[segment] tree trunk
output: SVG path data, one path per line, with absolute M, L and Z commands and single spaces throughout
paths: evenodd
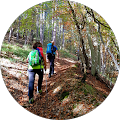
M 91 66 L 91 73 L 94 77 L 96 70 L 96 57 L 95 59 L 96 56 L 93 44 L 92 43 L 91 36 L 89 32 L 89 25 L 87 25 L 86 28 L 88 40 L 91 52 L 92 65 Z
M 43 23 L 43 17 L 42 19 L 43 14 L 42 16 L 43 12 L 41 10 L 40 17 L 40 40 L 41 44 L 43 41 L 43 25 L 42 27 Z
M 82 50 L 85 61 L 86 67 L 89 68 L 89 63 L 88 58 L 85 51 L 84 43 L 82 35 L 80 28 L 79 23 L 76 18 L 76 15 L 73 8 L 72 7 L 69 1 L 67 1 L 69 5 L 70 9 L 72 12 L 74 21 L 78 30 L 78 32 L 80 36 L 80 41 L 82 41 Z
M 48 41 L 49 43 L 52 39 L 52 31 L 51 33 L 52 30 L 52 26 L 51 28 L 52 24 L 52 19 L 50 19 L 50 16 L 51 12 L 49 8 L 49 18 L 48 22 L 49 20 L 48 31 Z
M 59 29 L 60 31 L 59 26 L 60 26 L 59 23 L 59 18 L 57 18 L 56 23 L 56 28 L 57 26 L 56 31 L 56 43 L 59 48 L 60 45 L 60 33 Z
M 53 25 L 53 40 L 56 46 L 56 17 L 55 15 L 53 22 L 54 20 Z
M 110 51 L 108 47 L 106 45 L 103 40 L 102 35 L 100 31 L 100 24 L 98 22 L 98 31 L 100 36 L 100 40 L 101 40 L 104 46 L 112 58 L 113 62 L 114 62 L 117 69 L 119 72 L 119 65 L 118 65 L 116 60 L 115 59 L 113 55 Z
M 17 41 L 19 39 L 19 35 L 20 23 L 21 17 L 19 15 L 19 18 L 17 19 L 19 19 L 17 32 Z
M 45 25 L 44 22 L 45 24 L 44 17 L 44 12 L 43 10 L 42 17 L 43 22 L 42 25 L 42 41 L 41 42 L 43 46 L 44 37 L 44 33 L 45 27 L 44 29 Z
M 82 46 L 81 48 L 82 44 L 80 40 L 78 41 L 80 41 L 79 50 L 79 57 L 81 62 L 81 66 L 82 68 L 85 63 L 85 61 L 82 51 Z M 81 68 L 81 70 L 82 70 L 82 69 Z
M 36 24 L 37 31 L 36 36 L 37 40 L 39 40 L 39 25 L 40 15 L 39 14 L 37 15 Z M 31 31 L 32 31 L 32 30 L 31 29 Z
M 101 44 L 101 70 L 102 74 L 104 70 L 104 65 L 103 58 L 104 54 L 103 56 L 103 46 Z
M 39 9 L 39 14 L 40 12 L 39 17 L 39 22 L 40 32 L 39 30 L 40 34 L 39 32 L 40 36 L 39 35 L 40 39 L 40 43 L 42 43 L 43 39 L 42 41 L 43 38 L 42 35 L 43 37 L 42 32 L 42 21 L 43 23 L 42 17 L 43 11 Z M 41 6 L 41 3 L 38 5 Z
M 26 34 L 25 37 L 25 41 L 24 45 L 27 45 L 27 40 L 28 38 Z
M 11 25 L 9 35 L 8 41 L 9 43 L 12 35 L 12 33 L 13 29 Z
M 44 33 L 43 34 L 44 35 L 43 41 L 44 41 L 48 39 L 48 35 L 47 35 L 47 26 L 46 26 L 46 19 L 47 19 L 48 12 L 47 12 L 47 4 L 44 4 L 44 6 L 46 10 L 44 11 L 44 30 L 43 29 Z M 44 43 L 44 42 L 43 42 Z
M 100 55 L 101 57 L 100 52 L 100 41 L 98 36 L 97 35 L 98 45 L 98 66 L 97 64 L 98 67 L 97 68 L 99 74 L 101 71 L 101 59 Z
M 25 40 L 24 45 L 27 45 L 28 39 L 28 30 L 26 28 L 25 33 Z
M 62 44 L 63 50 L 64 48 L 64 42 L 65 44 L 64 35 L 64 22 L 63 25 L 63 33 Z
M 33 30 L 31 30 L 30 37 L 30 41 L 32 44 L 33 40 Z

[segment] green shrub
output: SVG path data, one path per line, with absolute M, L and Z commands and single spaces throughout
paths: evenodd
M 62 100 L 66 98 L 68 98 L 69 94 L 69 92 L 65 91 L 61 94 L 60 100 Z
M 69 51 L 61 49 L 60 51 L 59 49 L 60 57 L 66 58 L 70 58 L 74 60 L 77 60 L 77 56 L 74 55 L 69 52 Z

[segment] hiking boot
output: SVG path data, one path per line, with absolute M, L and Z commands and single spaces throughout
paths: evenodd
M 29 98 L 29 104 L 32 104 L 34 101 L 32 97 L 30 100 Z
M 37 88 L 37 93 L 41 95 L 42 94 L 42 90 L 38 90 L 38 85 Z
M 54 73 L 50 74 L 52 75 L 56 74 Z

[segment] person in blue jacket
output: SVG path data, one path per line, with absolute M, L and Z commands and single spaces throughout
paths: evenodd
M 47 57 L 50 63 L 50 67 L 49 76 L 50 79 L 51 75 L 55 74 L 54 73 L 54 63 L 56 53 L 59 60 L 59 57 L 58 48 L 54 45 L 54 41 L 51 41 L 51 42 L 53 46 L 53 54 L 47 54 Z

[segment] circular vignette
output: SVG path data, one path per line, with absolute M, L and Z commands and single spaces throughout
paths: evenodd
M 112 94 L 114 93 L 114 91 L 112 91 L 111 95 L 107 99 L 109 98 L 110 99 Z M 104 19 L 105 17 L 103 17 Z M 110 23 L 109 25 L 111 25 Z M 117 86 L 117 84 L 115 86 Z M 32 5 L 33 6 L 33 5 Z M 99 12 L 98 13 L 99 13 Z M 102 14 L 101 14 L 102 15 Z M 103 16 L 104 16 L 104 15 Z M 111 27 L 112 28 L 112 27 Z M 107 100 L 106 101 L 107 101 Z M 104 105 L 105 105 L 105 104 Z

